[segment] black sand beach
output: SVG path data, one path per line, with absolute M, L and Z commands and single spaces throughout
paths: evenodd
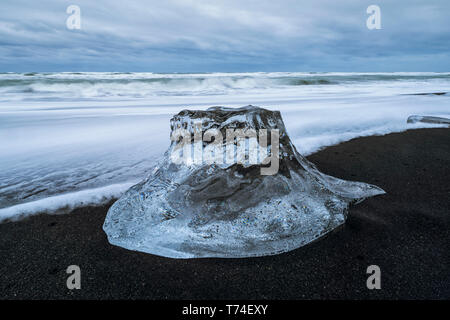
M 175 260 L 127 250 L 109 245 L 101 226 L 109 206 L 81 208 L 70 214 L 33 216 L 23 221 L 0 224 L 0 299 L 450 299 L 450 131 L 446 129 L 422 129 L 400 133 L 355 139 L 337 146 L 330 147 L 308 157 L 321 171 L 340 178 L 372 183 L 384 189 L 388 194 L 374 197 L 352 207 L 345 225 L 323 239 L 293 251 L 275 256 L 243 259 L 213 259 Z M 80 266 L 82 275 L 82 288 L 78 290 L 67 290 L 65 269 L 72 264 Z M 381 267 L 381 290 L 368 290 L 366 286 L 366 268 L 373 264 Z

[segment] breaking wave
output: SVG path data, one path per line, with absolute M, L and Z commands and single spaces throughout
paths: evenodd
M 242 91 L 251 92 L 273 88 L 279 89 L 302 86 L 349 85 L 370 82 L 396 82 L 446 80 L 450 79 L 450 73 L 214 73 L 180 74 L 136 73 L 101 73 L 83 72 L 41 73 L 32 72 L 28 73 L 0 73 L 0 96 L 3 101 L 7 100 L 84 99 L 107 99 L 111 98 L 132 99 L 147 98 L 153 96 L 217 95 L 238 93 Z

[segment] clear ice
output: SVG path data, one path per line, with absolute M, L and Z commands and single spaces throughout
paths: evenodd
M 261 175 L 261 167 L 269 166 L 258 159 L 258 163 L 239 162 L 220 164 L 191 161 L 187 162 L 173 162 L 173 155 L 178 152 L 183 142 L 173 138 L 170 146 L 147 179 L 129 189 L 109 210 L 103 226 L 111 244 L 134 250 L 172 258 L 226 257 L 231 258 L 272 255 L 292 250 L 321 237 L 345 222 L 349 204 L 366 198 L 385 193 L 380 187 L 360 182 L 345 181 L 322 173 L 296 150 L 287 133 L 280 112 L 252 106 L 238 108 L 213 107 L 203 111 L 183 110 L 171 119 L 171 129 L 183 128 L 195 135 L 195 123 L 201 123 L 201 130 L 218 129 L 226 137 L 226 129 L 233 129 L 278 130 L 279 134 L 279 171 L 272 175 Z M 272 142 L 263 145 L 270 150 Z M 208 143 L 203 141 L 203 147 L 208 147 Z M 219 144 L 227 144 L 225 138 Z
M 420 122 L 424 123 L 437 124 L 441 124 L 445 125 L 450 126 L 450 119 L 441 117 L 429 116 L 412 115 L 408 117 L 407 122 L 408 123 L 415 123 Z

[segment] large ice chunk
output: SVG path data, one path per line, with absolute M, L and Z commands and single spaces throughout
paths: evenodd
M 320 237 L 345 222 L 349 203 L 383 193 L 383 189 L 364 183 L 346 181 L 323 174 L 314 165 L 299 154 L 288 136 L 280 113 L 252 106 L 237 108 L 212 107 L 204 111 L 183 110 L 171 119 L 172 141 L 168 150 L 147 179 L 129 189 L 109 210 L 103 226 L 110 243 L 129 249 L 175 258 L 220 257 L 244 257 L 270 255 L 288 251 L 304 245 Z M 235 132 L 248 134 L 245 139 L 229 137 Z

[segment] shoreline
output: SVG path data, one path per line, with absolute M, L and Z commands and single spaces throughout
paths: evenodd
M 0 208 L 0 224 L 11 222 L 19 222 L 27 219 L 32 216 L 37 216 L 45 214 L 53 215 L 56 214 L 69 214 L 77 209 L 91 207 L 102 207 L 110 203 L 118 200 L 124 192 L 134 185 L 140 182 L 139 179 L 134 181 L 124 181 L 112 184 L 90 188 L 71 191 L 72 192 L 52 194 L 46 197 L 37 199 L 27 202 L 21 202 L 5 207 Z M 326 146 L 321 147 L 312 153 L 306 153 L 306 155 L 300 152 L 304 157 L 308 158 L 331 147 L 338 146 L 343 143 L 357 139 L 375 136 L 384 136 L 396 133 L 402 133 L 411 130 L 442 129 L 448 128 L 445 126 L 436 126 L 436 124 L 430 124 L 426 127 L 413 127 L 417 124 L 410 124 L 411 128 L 404 130 L 391 132 L 383 134 L 364 135 Z M 29 197 L 34 194 L 26 196 Z M 150 167 L 155 164 L 154 162 Z
M 349 217 L 344 225 L 319 240 L 289 252 L 268 257 L 227 259 L 209 258 L 186 260 L 171 259 L 128 250 L 110 245 L 102 229 L 102 225 L 108 208 L 115 201 L 111 201 L 106 205 L 75 208 L 70 214 L 37 214 L 15 222 L 0 223 L 0 251 L 3 262 L 0 268 L 0 299 L 450 299 L 450 272 L 448 266 L 447 247 L 450 242 L 450 203 L 449 198 L 450 164 L 450 131 L 445 128 L 411 130 L 380 136 L 361 137 L 321 150 L 307 157 L 320 171 L 339 178 L 375 184 L 385 190 L 387 194 L 370 198 L 350 208 Z M 380 265 L 382 275 L 382 290 L 368 290 L 366 286 L 366 268 L 372 264 Z M 82 290 L 68 290 L 66 286 L 66 268 L 73 264 L 79 265 L 82 273 Z

